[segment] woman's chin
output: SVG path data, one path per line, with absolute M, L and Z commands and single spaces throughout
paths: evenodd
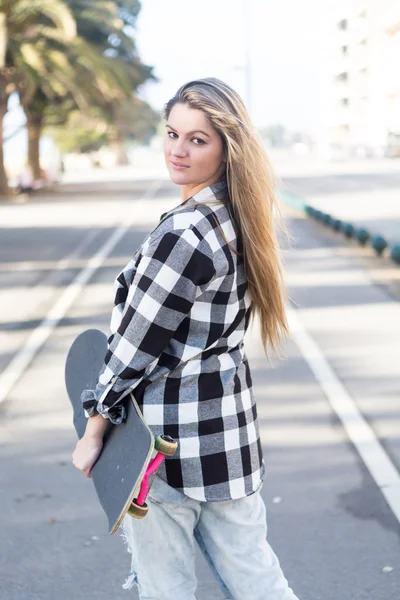
M 169 170 L 170 178 L 174 183 L 182 185 L 188 183 L 189 183 L 189 179 L 186 173 L 184 172 L 178 172 L 173 170 Z

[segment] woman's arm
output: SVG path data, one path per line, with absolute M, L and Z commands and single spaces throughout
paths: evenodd
M 199 238 L 191 229 L 169 232 L 152 241 L 144 251 L 128 293 L 120 325 L 111 340 L 95 390 L 83 390 L 81 398 L 88 420 L 84 436 L 79 441 L 73 454 L 73 464 L 87 476 L 102 450 L 104 433 L 109 421 L 117 425 L 125 420 L 125 407 L 121 400 L 139 384 L 157 362 L 160 356 L 182 321 L 189 313 L 196 298 L 215 276 L 212 251 L 206 240 Z
M 108 421 L 102 415 L 98 414 L 88 418 L 85 433 L 84 435 L 88 437 L 93 438 L 103 439 L 103 437 L 108 425 Z
M 156 365 L 158 360 L 182 321 L 189 313 L 197 296 L 214 277 L 216 273 L 214 266 L 212 251 L 207 241 L 190 228 L 180 231 L 168 231 L 150 242 L 145 246 L 126 300 L 120 324 L 117 330 L 112 337 L 101 373 L 95 390 L 83 390 L 81 398 L 87 416 L 91 418 L 99 413 L 101 417 L 118 424 L 125 420 L 125 407 L 121 400 L 130 392 L 134 390 Z
M 85 433 L 81 439 L 77 443 L 74 451 L 72 454 L 72 462 L 74 466 L 84 473 L 86 477 L 91 478 L 90 471 L 97 460 L 103 448 L 103 437 L 109 423 L 110 422 L 99 414 L 88 418 Z

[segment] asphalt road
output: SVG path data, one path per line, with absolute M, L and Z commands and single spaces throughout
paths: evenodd
M 164 211 L 179 204 L 178 191 L 166 180 L 157 187 L 150 179 L 67 185 L 58 194 L 32 198 L 27 203 L 0 205 L 0 400 L 11 380 L 15 380 L 0 406 L 1 498 L 0 600 L 91 600 L 136 598 L 136 592 L 121 589 L 129 571 L 130 558 L 120 535 L 108 536 L 107 524 L 90 481 L 75 469 L 70 460 L 76 441 L 63 380 L 65 355 L 75 336 L 89 325 L 107 331 L 113 298 L 113 280 Z M 371 429 L 392 467 L 400 470 L 400 371 L 399 366 L 400 306 L 384 287 L 375 284 L 356 249 L 303 215 L 287 208 L 288 223 L 296 241 L 283 252 L 291 299 L 290 315 L 294 335 L 284 343 L 285 360 L 274 359 L 272 367 L 264 356 L 256 325 L 247 333 L 246 350 L 252 370 L 267 468 L 263 496 L 267 507 L 269 540 L 281 562 L 284 572 L 300 600 L 397 600 L 400 596 L 400 524 L 383 491 L 332 405 L 332 396 L 317 364 L 316 347 Z M 203 558 L 197 554 L 198 600 L 223 599 Z M 108 256 L 90 262 L 117 229 L 120 234 Z M 84 268 L 88 282 L 69 288 Z M 30 349 L 35 353 L 28 366 L 22 368 L 16 357 L 28 360 Z M 317 346 L 307 348 L 306 340 L 312 339 Z M 373 463 L 374 444 L 369 447 Z

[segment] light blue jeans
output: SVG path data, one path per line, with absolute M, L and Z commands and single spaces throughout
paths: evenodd
M 138 520 L 126 515 L 121 525 L 122 535 L 132 556 L 130 574 L 122 588 L 129 589 L 136 585 L 141 600 L 196 600 L 195 595 L 197 580 L 195 573 L 195 539 L 202 551 L 226 598 L 232 600 L 298 600 L 285 578 L 277 558 L 267 541 L 266 507 L 260 493 L 263 483 L 254 494 L 240 499 L 217 502 L 201 502 L 188 497 L 156 475 L 148 496 L 149 512 L 143 520 Z

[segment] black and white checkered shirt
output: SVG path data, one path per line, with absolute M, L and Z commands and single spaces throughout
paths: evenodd
M 240 498 L 253 493 L 259 486 L 265 471 L 251 374 L 244 348 L 243 338 L 249 322 L 250 297 L 242 260 L 229 247 L 217 226 L 216 216 L 228 241 L 236 249 L 241 250 L 240 240 L 229 203 L 226 177 L 205 188 L 162 216 L 160 223 L 145 239 L 131 260 L 115 280 L 116 296 L 110 326 L 109 348 L 95 390 L 85 390 L 81 397 L 87 418 L 98 412 L 118 426 L 125 418 L 124 399 L 132 390 L 145 419 L 155 436 L 163 433 L 171 436 L 179 442 L 175 455 L 164 460 L 157 473 L 172 486 L 180 489 L 188 496 L 201 501 L 220 501 Z M 219 204 L 207 205 L 207 201 L 217 200 Z

